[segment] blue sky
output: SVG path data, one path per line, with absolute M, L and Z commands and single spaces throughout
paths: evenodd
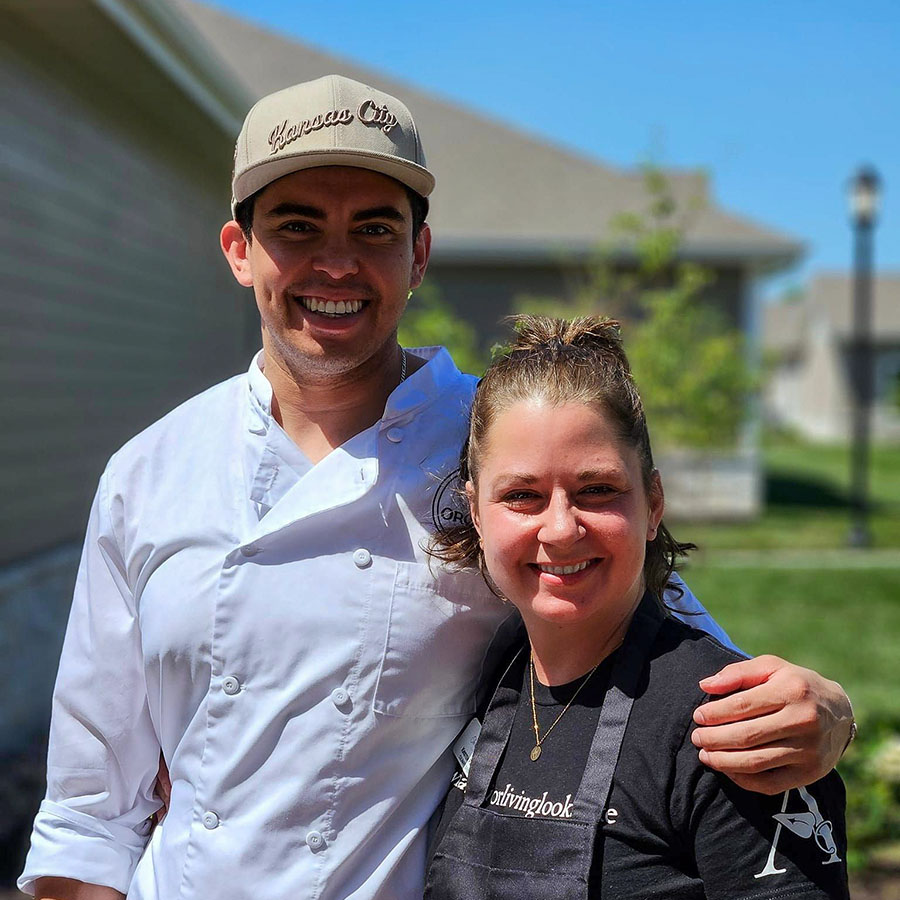
M 884 180 L 882 214 L 876 234 L 876 265 L 881 269 L 900 269 L 900 6 L 899 0 L 781 0 L 648 0 L 539 3 L 535 2 L 373 3 L 301 3 L 284 0 L 257 0 L 252 4 L 215 0 L 215 4 L 299 39 L 463 103 L 520 128 L 614 164 L 629 166 L 649 159 L 667 165 L 704 168 L 711 173 L 713 194 L 724 207 L 804 240 L 810 249 L 803 266 L 765 287 L 770 296 L 803 282 L 815 269 L 846 269 L 850 264 L 850 235 L 846 210 L 845 181 L 861 162 L 874 164 Z

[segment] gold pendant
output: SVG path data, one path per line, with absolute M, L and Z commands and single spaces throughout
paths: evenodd
M 540 745 L 535 745 L 531 751 L 530 756 L 531 761 L 537 761 L 541 755 L 542 751 Z

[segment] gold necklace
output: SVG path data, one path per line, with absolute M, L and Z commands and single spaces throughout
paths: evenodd
M 540 734 L 536 710 L 534 684 L 533 649 L 530 655 L 529 667 L 531 704 L 533 719 L 533 728 L 535 736 L 535 745 L 530 753 L 530 760 L 537 761 L 540 757 L 542 752 L 541 745 L 546 739 L 568 710 L 578 695 L 599 667 L 600 662 L 587 674 L 563 709 L 542 737 Z

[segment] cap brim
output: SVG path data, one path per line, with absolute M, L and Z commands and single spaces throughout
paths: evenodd
M 422 196 L 429 196 L 435 187 L 435 177 L 425 168 L 414 163 L 384 154 L 343 149 L 326 151 L 318 150 L 280 156 L 276 159 L 265 160 L 245 170 L 234 182 L 234 203 L 241 202 L 277 179 L 294 172 L 312 168 L 330 166 L 344 166 L 366 169 L 386 175 L 406 185 Z

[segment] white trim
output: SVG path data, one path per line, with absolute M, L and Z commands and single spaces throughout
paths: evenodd
M 226 74 L 224 69 L 215 61 L 208 48 L 193 36 L 188 25 L 169 8 L 152 0 L 91 0 L 94 4 L 122 29 L 157 65 L 174 82 L 232 139 L 236 136 L 242 124 L 242 110 L 249 108 L 251 101 Z M 165 43 L 163 39 L 174 36 L 191 58 L 195 59 L 217 92 L 224 97 L 224 103 L 196 72 L 190 70 Z M 143 18 L 134 10 L 136 6 L 141 8 Z M 158 33 L 147 25 L 157 26 Z

